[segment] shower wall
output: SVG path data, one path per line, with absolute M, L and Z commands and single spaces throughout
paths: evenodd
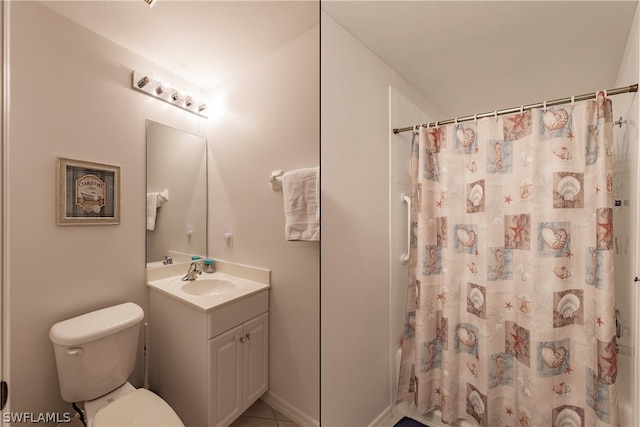
M 407 292 L 408 265 L 401 262 L 401 254 L 407 254 L 408 245 L 407 224 L 408 206 L 401 201 L 401 196 L 406 193 L 409 197 L 411 193 L 410 182 L 410 157 L 413 132 L 405 132 L 397 134 L 391 133 L 389 145 L 389 179 L 390 257 L 390 281 L 389 294 L 391 330 L 390 352 L 391 402 L 395 401 L 396 395 L 397 373 L 395 367 L 396 350 L 400 347 L 404 321 Z M 390 129 L 404 127 L 408 125 L 431 122 L 433 119 L 391 86 L 389 92 L 389 103 Z
M 621 122 L 614 129 L 614 139 L 613 196 L 615 201 L 614 214 L 614 233 L 616 300 L 616 306 L 620 313 L 620 337 L 618 341 L 619 352 L 617 361 L 618 373 L 620 420 L 620 426 L 633 426 L 640 425 L 640 417 L 636 408 L 640 408 L 640 397 L 638 391 L 640 384 L 637 356 L 639 305 L 637 286 L 633 279 L 638 275 L 638 163 L 638 94 L 626 94 L 614 97 L 614 119 Z M 620 64 L 616 87 L 639 83 L 639 40 L 638 21 L 639 11 L 637 10 L 628 39 L 623 60 Z
M 629 426 L 638 425 L 634 418 L 633 408 L 637 407 L 633 402 L 636 397 L 635 380 L 638 374 L 635 359 L 636 340 L 637 310 L 637 292 L 634 280 L 636 268 L 637 248 L 637 229 L 635 222 L 637 207 L 637 193 L 636 172 L 638 155 L 637 148 L 637 127 L 635 121 L 631 119 L 634 109 L 637 116 L 637 104 L 635 94 L 633 98 L 635 107 L 621 115 L 615 111 L 615 118 L 623 121 L 621 126 L 614 129 L 614 142 L 613 195 L 615 203 L 614 212 L 614 276 L 616 287 L 616 307 L 620 315 L 619 320 L 618 357 L 617 361 L 619 394 L 620 426 Z

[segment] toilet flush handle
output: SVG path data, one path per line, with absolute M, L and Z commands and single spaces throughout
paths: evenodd
M 72 355 L 82 355 L 84 350 L 83 349 L 82 347 L 72 347 L 67 350 L 67 354 Z

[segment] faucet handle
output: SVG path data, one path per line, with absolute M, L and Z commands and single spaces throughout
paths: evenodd
M 171 257 L 169 256 L 164 256 L 165 260 L 163 262 L 164 266 L 165 265 L 173 264 L 173 261 Z

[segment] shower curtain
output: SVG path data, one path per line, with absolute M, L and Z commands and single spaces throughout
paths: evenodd
M 421 128 L 413 137 L 411 164 L 412 176 L 411 240 L 408 295 L 397 403 L 412 400 L 420 414 L 439 407 L 445 424 L 463 418 L 479 426 L 567 427 L 618 426 L 617 399 L 616 333 L 613 278 L 612 141 L 612 101 L 601 91 L 595 99 L 439 127 Z

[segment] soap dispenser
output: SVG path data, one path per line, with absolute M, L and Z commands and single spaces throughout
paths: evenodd
M 203 271 L 206 273 L 214 273 L 215 271 L 214 264 L 214 260 L 212 259 L 208 259 L 208 258 L 204 260 L 204 264 Z

